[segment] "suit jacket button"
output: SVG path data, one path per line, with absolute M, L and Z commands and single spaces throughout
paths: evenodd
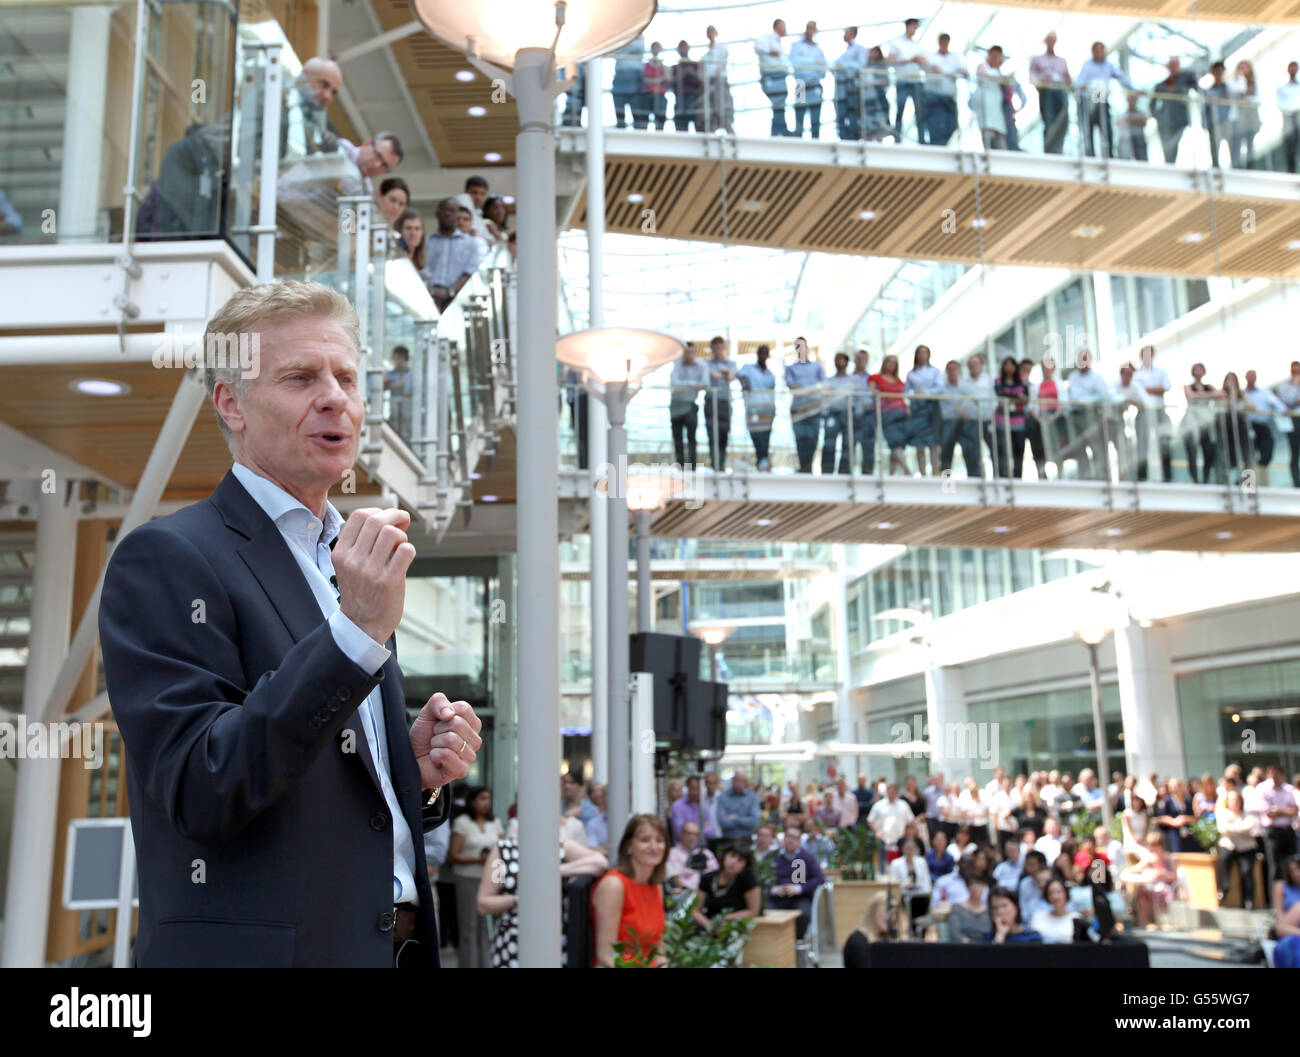
M 370 825 L 373 830 L 377 831 L 381 831 L 386 828 L 388 822 L 388 818 L 383 812 L 377 812 L 370 817 Z
M 318 716 L 314 715 L 307 721 L 308 727 L 313 730 L 319 730 L 323 725 L 323 721 Z
M 338 701 L 345 703 L 351 699 L 352 695 L 351 691 L 346 687 L 341 687 L 337 690 L 335 695 Z
M 379 931 L 387 933 L 393 930 L 395 920 L 393 913 L 389 912 L 380 915 L 377 924 Z

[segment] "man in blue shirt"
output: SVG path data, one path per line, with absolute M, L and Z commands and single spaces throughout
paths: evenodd
M 737 377 L 737 364 L 726 356 L 727 342 L 722 336 L 715 336 L 710 343 L 711 358 L 703 364 L 708 370 L 708 386 L 705 392 L 704 406 L 706 430 L 709 442 L 711 467 L 717 472 L 724 470 L 731 417 L 730 399 L 731 395 L 731 382 Z
M 676 461 L 679 466 L 694 468 L 696 458 L 696 436 L 698 417 L 698 399 L 700 390 L 706 388 L 709 382 L 708 368 L 695 360 L 694 344 L 686 343 L 682 358 L 674 364 L 670 377 L 671 394 L 670 399 L 670 420 Z
M 858 775 L 857 788 L 853 791 L 859 805 L 859 826 L 865 826 L 865 820 L 875 796 L 870 789 L 868 776 L 864 773 Z
M 1020 860 L 1020 842 L 1018 837 L 1012 836 L 1004 841 L 1004 860 L 994 867 L 993 874 L 995 881 L 1001 886 L 1014 891 L 1018 887 L 1023 871 L 1023 865 Z
M 798 826 L 788 824 L 782 836 L 782 849 L 774 859 L 775 881 L 767 902 L 768 907 L 776 909 L 797 909 L 801 913 L 796 925 L 797 938 L 802 939 L 809 923 L 813 894 L 825 879 L 815 851 L 801 843 L 802 835 Z
M 739 371 L 737 377 L 744 393 L 747 426 L 755 450 L 756 466 L 759 471 L 770 471 L 769 445 L 775 410 L 775 376 L 766 365 L 771 353 L 768 345 L 759 345 L 756 354 L 756 363 L 748 364 Z
M 626 111 L 631 110 L 634 129 L 643 129 L 647 127 L 648 115 L 643 84 L 643 62 L 646 49 L 644 36 L 639 36 L 627 44 L 615 54 L 613 81 L 611 86 L 616 117 L 616 128 L 626 128 Z
M 791 393 L 791 415 L 799 463 L 799 472 L 811 474 L 814 456 L 820 439 L 822 419 L 822 395 L 826 377 L 824 369 L 820 363 L 810 360 L 806 339 L 802 336 L 795 338 L 796 363 L 786 365 L 785 382 Z
M 850 473 L 853 452 L 850 450 L 853 445 L 848 434 L 851 402 L 856 386 L 855 378 L 847 373 L 849 359 L 847 354 L 841 352 L 835 355 L 835 374 L 827 380 L 828 396 L 824 416 L 824 435 L 821 460 L 821 474 L 837 473 L 846 475 Z M 844 437 L 836 467 L 836 452 L 841 436 Z
M 846 47 L 844 53 L 837 59 L 833 67 L 835 82 L 835 100 L 837 129 L 840 140 L 855 140 L 861 138 L 861 119 L 860 80 L 867 61 L 867 49 L 856 42 L 857 27 L 846 27 L 843 38 Z
M 828 68 L 824 53 L 813 40 L 818 28 L 815 22 L 811 21 L 807 23 L 804 37 L 793 44 L 790 50 L 790 60 L 796 87 L 795 102 L 795 136 L 802 136 L 806 115 L 810 120 L 810 135 L 814 140 L 820 137 L 820 113 L 822 101 L 822 84 Z
M 749 787 L 746 772 L 739 768 L 733 775 L 731 786 L 718 794 L 716 805 L 716 818 L 724 841 L 749 841 L 753 836 L 760 820 L 760 808 L 757 796 Z
M 1085 154 L 1092 157 L 1094 153 L 1093 134 L 1094 128 L 1101 131 L 1104 156 L 1108 158 L 1114 157 L 1112 126 L 1108 100 L 1110 82 L 1113 78 L 1127 89 L 1134 90 L 1132 83 L 1125 72 L 1107 59 L 1105 45 L 1099 41 L 1092 44 L 1091 59 L 1083 62 L 1078 75 L 1080 113 L 1087 115 L 1086 121 L 1081 121 L 1084 143 Z

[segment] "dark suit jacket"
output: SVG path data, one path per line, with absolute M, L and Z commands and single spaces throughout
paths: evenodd
M 119 541 L 105 574 L 99 621 L 107 690 L 125 747 L 130 810 L 139 866 L 140 918 L 135 957 L 138 966 L 392 966 L 393 829 L 356 708 L 380 684 L 393 784 L 413 838 L 422 950 L 430 966 L 437 966 L 437 935 L 421 833 L 445 820 L 447 795 L 423 813 L 420 776 L 409 742 L 401 673 L 394 655 L 377 674 L 362 670 L 339 649 L 301 570 L 273 522 L 229 472 L 209 499 L 140 527 Z

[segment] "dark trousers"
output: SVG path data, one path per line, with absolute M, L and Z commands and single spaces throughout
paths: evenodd
M 1239 873 L 1242 900 L 1244 908 L 1253 909 L 1257 904 L 1257 895 L 1254 882 L 1254 867 L 1258 850 L 1232 851 L 1219 847 L 1217 865 L 1218 887 L 1220 902 L 1229 890 L 1231 871 L 1235 863 Z
M 1270 892 L 1277 881 L 1285 879 L 1284 869 L 1286 860 L 1297 853 L 1296 831 L 1290 826 L 1266 826 L 1265 848 L 1268 865 L 1268 875 L 1267 884 Z
M 1250 445 L 1250 431 L 1247 416 L 1243 414 L 1234 415 L 1222 413 L 1217 416 L 1219 435 L 1223 438 L 1224 482 L 1237 483 L 1240 479 L 1240 474 L 1248 465 Z
M 647 114 L 647 126 L 652 124 L 657 131 L 663 131 L 665 127 L 667 118 L 667 96 L 663 93 L 644 93 L 642 105 Z
M 1097 103 L 1093 103 L 1085 98 L 1083 105 L 1087 118 L 1083 128 L 1085 155 L 1094 157 L 1094 129 L 1098 132 L 1101 138 L 1101 155 L 1108 158 L 1114 157 L 1114 144 L 1111 117 L 1108 105 Z
M 1190 478 L 1193 483 L 1210 483 L 1213 473 L 1217 450 L 1213 427 L 1204 427 L 1196 431 L 1185 434 L 1183 440 Z M 1202 468 L 1198 477 L 1197 460 L 1198 446 L 1202 460 Z
M 1145 134 L 1140 130 L 1132 130 L 1129 135 L 1131 156 L 1133 160 L 1149 161 Z
M 679 415 L 670 416 L 675 459 L 679 466 L 694 466 L 696 461 L 696 435 L 698 420 L 698 406 L 693 405 L 689 410 Z
M 674 130 L 680 132 L 692 130 L 699 132 L 703 131 L 700 109 L 700 97 L 696 95 L 678 94 L 675 98 L 673 116 Z
M 1257 467 L 1268 467 L 1273 458 L 1275 445 L 1272 427 L 1267 422 L 1253 422 L 1251 426 L 1256 456 L 1255 463 Z
M 922 131 L 922 141 L 930 145 L 947 146 L 957 127 L 958 122 L 955 97 L 926 92 L 922 96 L 922 107 L 925 117 L 925 121 Z
M 1286 170 L 1290 173 L 1298 173 L 1297 158 L 1300 153 L 1300 111 L 1283 116 L 1283 141 Z
M 791 134 L 786 120 L 785 109 L 788 92 L 785 77 L 764 77 L 762 81 L 762 89 L 771 104 L 773 112 L 771 127 L 771 136 L 786 136 Z
M 809 120 L 810 132 L 810 137 L 817 140 L 820 136 L 820 117 L 822 102 L 820 95 L 820 89 L 817 89 L 818 99 L 814 102 L 807 102 L 795 105 L 795 123 L 794 136 L 802 136 L 806 116 Z
M 1186 126 L 1179 126 L 1173 127 L 1159 127 L 1159 131 L 1164 159 L 1167 164 L 1175 164 L 1179 145 Z
M 855 415 L 853 422 L 854 438 L 854 445 L 861 448 L 861 472 L 865 474 L 875 474 L 875 460 L 876 422 L 874 412 L 869 411 Z
M 616 128 L 626 128 L 625 114 L 628 109 L 632 112 L 633 128 L 644 129 L 647 124 L 647 115 L 643 108 L 644 93 L 639 92 L 627 93 L 616 92 L 612 93 L 616 118 Z
M 856 82 L 851 80 L 837 81 L 835 103 L 837 134 L 841 140 L 855 140 L 861 138 L 861 114 Z
M 1300 488 L 1300 429 L 1294 429 L 1291 433 L 1287 434 L 1290 451 L 1290 467 L 1293 487 Z
M 895 85 L 896 107 L 894 126 L 897 139 L 901 142 L 904 109 L 908 99 L 912 99 L 914 116 L 918 131 L 918 141 L 921 137 L 921 130 L 924 126 L 924 112 L 922 87 L 920 82 L 902 82 Z
M 583 390 L 577 394 L 573 402 L 569 406 L 570 418 L 577 440 L 578 465 L 579 469 L 588 469 L 588 394 Z
M 1041 423 L 1037 417 L 1027 414 L 1025 434 L 1027 444 L 1030 450 L 1032 459 L 1036 465 L 1040 466 L 1046 462 L 1045 444 Z
M 711 466 L 716 472 L 725 469 L 726 453 L 730 423 L 730 401 L 719 401 L 711 391 L 705 395 L 704 409 L 706 430 L 709 444 Z
M 1056 88 L 1039 89 L 1040 111 L 1044 128 L 1044 153 L 1060 154 L 1063 150 L 1063 146 L 1069 123 L 1068 93 L 1064 90 Z
M 756 431 L 751 428 L 749 432 L 755 451 L 756 460 L 760 463 L 766 462 L 769 458 L 770 440 L 771 433 L 770 429 Z
M 767 907 L 775 909 L 799 910 L 800 915 L 796 922 L 796 939 L 802 939 L 807 931 L 811 916 L 812 897 L 807 895 L 798 896 L 769 896 L 767 900 Z
M 795 439 L 800 473 L 813 473 L 813 459 L 817 449 L 820 437 L 822 417 L 820 413 L 811 413 L 792 422 Z
M 1020 478 L 1023 471 L 1023 460 L 1026 438 L 1025 429 L 1009 429 L 1001 424 L 995 424 L 994 428 L 998 458 L 997 475 L 1003 477 Z M 1009 435 L 1010 450 L 1008 452 L 1008 431 Z
M 977 424 L 973 420 L 956 418 L 943 420 L 943 435 L 940 464 L 941 472 L 950 470 L 955 449 L 960 445 L 968 477 L 982 477 L 982 465 Z
M 440 912 L 438 916 L 440 928 L 440 946 L 456 948 L 459 944 L 458 917 L 456 911 L 456 891 L 454 880 L 443 881 L 439 880 L 437 884 Z
M 848 475 L 851 471 L 851 456 L 847 415 L 841 411 L 828 411 L 825 415 L 822 445 L 821 468 L 822 474 L 838 473 Z M 838 468 L 836 464 L 837 444 L 839 448 Z
M 1138 412 L 1135 426 L 1137 437 L 1137 479 L 1145 482 L 1148 478 L 1148 456 L 1151 432 L 1155 432 L 1160 455 L 1162 474 L 1162 480 L 1168 482 L 1172 480 L 1171 428 L 1166 412 L 1161 409 L 1145 409 Z

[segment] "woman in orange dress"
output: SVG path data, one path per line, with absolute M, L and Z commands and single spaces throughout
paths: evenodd
M 592 904 L 596 938 L 595 966 L 613 967 L 618 956 L 613 945 L 618 942 L 637 946 L 641 955 L 648 955 L 653 966 L 660 967 L 666 962 L 657 950 L 665 928 L 664 900 L 662 886 L 665 877 L 669 843 L 666 825 L 657 815 L 641 814 L 629 820 L 618 846 L 615 868 L 607 872 L 592 890 Z M 636 956 L 633 946 L 627 952 Z M 624 961 L 632 960 L 625 954 Z

